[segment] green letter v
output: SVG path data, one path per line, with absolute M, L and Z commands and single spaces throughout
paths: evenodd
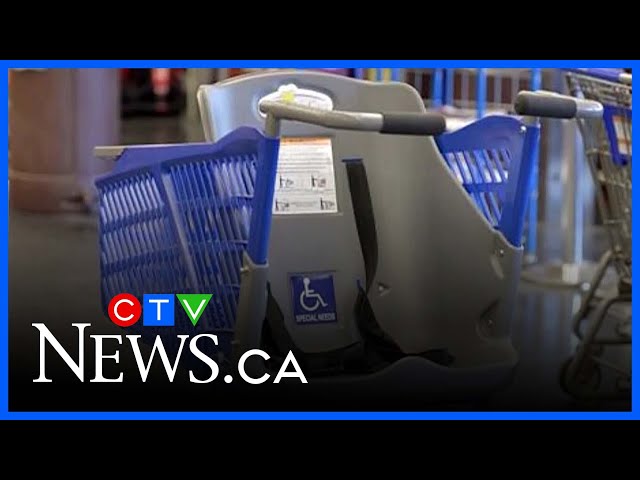
M 176 294 L 182 307 L 189 317 L 195 327 L 205 308 L 209 302 L 213 294 Z

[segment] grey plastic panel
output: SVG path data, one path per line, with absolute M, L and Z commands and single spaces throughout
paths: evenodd
M 245 251 L 243 258 L 243 265 L 241 273 L 241 288 L 239 296 L 237 318 L 235 326 L 233 345 L 233 352 L 235 364 L 239 360 L 240 356 L 250 349 L 259 348 L 262 329 L 262 325 L 252 320 L 264 315 L 267 302 L 267 296 L 264 287 L 268 279 L 269 265 L 256 265 Z
M 456 358 L 455 367 L 470 367 L 515 364 L 516 355 L 509 339 L 509 327 L 517 285 L 522 250 L 511 247 L 487 222 L 445 164 L 432 138 L 343 131 L 337 132 L 305 124 L 283 122 L 281 133 L 285 136 L 331 136 L 334 140 L 334 155 L 339 213 L 330 215 L 274 216 L 269 261 L 272 290 L 285 315 L 287 327 L 300 348 L 306 351 L 321 351 L 342 347 L 359 339 L 352 313 L 356 295 L 356 280 L 364 280 L 364 267 L 354 220 L 343 159 L 357 157 L 364 159 L 371 191 L 379 244 L 379 260 L 377 272 L 369 297 L 379 323 L 408 354 L 435 348 L 447 348 Z M 258 99 L 291 82 L 301 88 L 317 90 L 330 96 L 336 109 L 376 112 L 383 111 L 425 111 L 419 94 L 410 85 L 399 83 L 376 83 L 316 72 L 276 72 L 242 77 L 200 88 L 199 95 L 206 137 L 213 140 L 244 124 L 262 128 L 264 120 L 257 108 Z M 293 321 L 288 275 L 292 272 L 334 271 L 339 320 L 337 324 L 296 325 Z

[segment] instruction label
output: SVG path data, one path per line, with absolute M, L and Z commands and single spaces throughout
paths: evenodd
M 331 138 L 281 138 L 279 150 L 279 156 L 274 198 L 273 213 L 281 215 L 294 214 L 319 214 L 334 213 L 338 212 L 337 203 L 333 157 Z

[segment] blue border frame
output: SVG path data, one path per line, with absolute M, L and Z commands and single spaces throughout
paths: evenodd
M 0 420 L 85 420 L 89 419 L 106 420 L 132 420 L 136 419 L 153 420 L 195 420 L 199 419 L 222 420 L 294 420 L 305 419 L 314 420 L 345 419 L 365 420 L 369 419 L 396 420 L 495 419 L 499 420 L 518 419 L 522 420 L 563 419 L 621 420 L 640 419 L 640 401 L 636 379 L 632 378 L 632 412 L 626 412 L 32 412 L 8 412 L 8 185 L 2 179 L 0 195 L 4 212 L 0 225 L 1 265 L 0 302 L 3 306 L 0 321 Z M 0 95 L 3 99 L 4 109 L 0 117 L 0 129 L 8 133 L 8 68 L 152 68 L 156 67 L 175 68 L 215 67 L 220 68 L 373 68 L 449 68 L 461 67 L 490 68 L 510 67 L 527 68 L 601 68 L 640 67 L 640 61 L 602 60 L 579 61 L 571 60 L 465 60 L 446 61 L 402 60 L 209 60 L 190 61 L 170 60 L 1 60 L 0 65 Z M 3 157 L 4 171 L 8 178 L 8 136 L 0 135 L 0 149 L 6 153 Z M 637 371 L 640 361 L 633 347 L 632 372 Z M 633 251 L 637 251 L 636 221 L 632 223 Z M 636 316 L 637 302 L 633 293 L 632 315 Z M 637 336 L 640 327 L 633 325 L 633 335 Z M 632 181 L 636 183 L 637 169 L 632 171 Z M 636 192 L 633 197 L 633 203 L 640 193 Z M 632 266 L 634 276 L 636 268 Z

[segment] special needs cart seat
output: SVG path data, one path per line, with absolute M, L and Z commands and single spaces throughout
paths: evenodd
M 280 127 L 281 142 L 278 178 L 289 175 L 295 167 L 295 146 L 308 142 L 308 163 L 318 162 L 321 154 L 313 151 L 313 142 L 330 141 L 336 208 L 326 211 L 301 208 L 299 212 L 280 212 L 280 205 L 293 195 L 284 184 L 277 182 L 269 248 L 269 304 L 267 316 L 279 316 L 296 348 L 310 354 L 349 348 L 363 339 L 354 314 L 365 295 L 369 305 L 365 310 L 406 355 L 432 352 L 430 369 L 461 373 L 465 369 L 495 377 L 491 384 L 507 379 L 518 358 L 508 336 L 522 254 L 518 234 L 519 203 L 526 194 L 529 163 L 523 157 L 527 127 L 512 117 L 490 117 L 457 132 L 434 138 L 422 136 L 386 135 L 340 130 L 300 123 L 283 122 Z M 244 76 L 199 88 L 198 97 L 206 138 L 215 141 L 241 126 L 263 127 L 266 118 L 259 106 L 261 102 L 273 100 L 329 110 L 372 112 L 394 111 L 425 112 L 423 103 L 415 89 L 403 83 L 377 83 L 313 72 L 279 72 Z M 335 297 L 335 321 L 304 321 L 296 279 L 310 279 L 315 291 L 326 292 L 326 275 L 331 275 Z M 368 192 L 358 188 L 363 170 Z M 362 166 L 356 173 L 353 160 Z

